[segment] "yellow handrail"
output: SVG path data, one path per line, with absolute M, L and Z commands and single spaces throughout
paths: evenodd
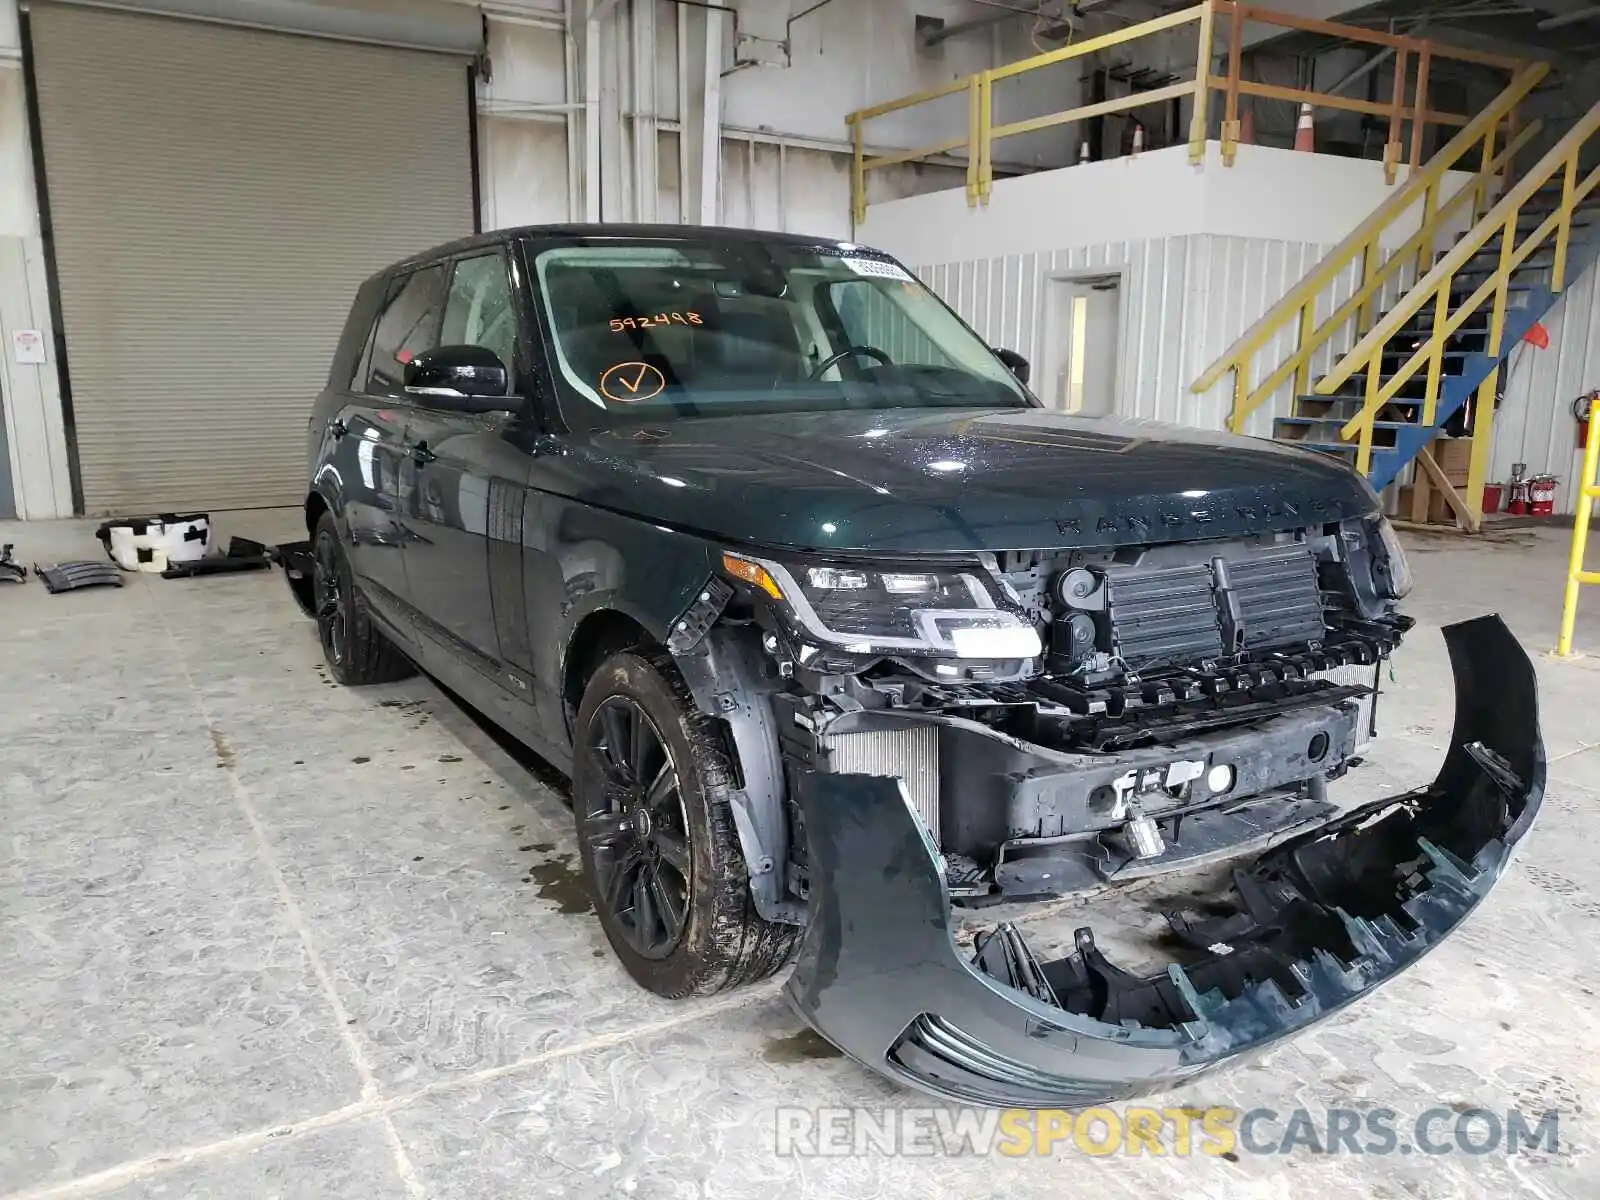
M 964 149 L 968 152 L 967 193 L 970 204 L 987 198 L 992 182 L 992 146 L 993 140 L 1102 115 L 1165 102 L 1182 95 L 1195 95 L 1198 118 L 1204 120 L 1203 82 L 1189 82 L 995 127 L 992 122 L 992 90 L 995 82 L 1045 68 L 1193 22 L 1200 22 L 1203 40 L 1209 45 L 1211 0 L 1061 48 L 850 113 L 845 122 L 852 128 L 855 151 L 852 209 L 857 224 L 866 218 L 865 175 L 871 171 Z M 963 135 L 920 147 L 867 157 L 862 146 L 862 127 L 867 121 L 964 91 L 969 94 L 968 129 Z
M 1426 125 L 1467 125 L 1467 116 L 1433 109 L 1428 102 L 1426 64 L 1433 58 L 1459 59 L 1515 73 L 1527 64 L 1516 58 L 1460 48 L 1442 42 L 1281 13 L 1232 0 L 1202 0 L 1197 4 L 1130 26 L 853 112 L 846 117 L 853 141 L 852 212 L 857 224 L 866 218 L 866 176 L 873 170 L 966 150 L 968 203 L 985 203 L 992 189 L 994 140 L 1190 97 L 1189 150 L 1192 161 L 1202 161 L 1209 132 L 1210 91 L 1224 92 L 1221 144 L 1224 165 L 1232 166 L 1240 134 L 1239 99 L 1241 95 L 1354 111 L 1389 118 L 1389 138 L 1384 157 L 1386 181 L 1393 182 L 1401 154 L 1401 124 L 1411 123 L 1411 167 L 1418 169 Z M 998 125 L 993 124 L 994 84 L 1193 23 L 1196 27 L 1195 76 L 1151 89 Z M 1246 23 L 1264 24 L 1383 47 L 1396 53 L 1395 84 L 1390 102 L 1365 101 L 1313 90 L 1272 85 L 1242 78 L 1242 30 Z M 965 133 L 923 146 L 868 155 L 863 128 L 866 122 L 964 92 L 968 95 L 968 125 Z M 1211 74 L 1217 18 L 1228 17 L 1228 47 L 1223 75 Z M 1408 102 L 1406 60 L 1415 54 L 1420 67 Z
M 1593 508 L 1600 495 L 1600 405 L 1591 398 L 1582 475 L 1580 479 L 1559 637 L 1556 652 L 1560 657 L 1571 657 L 1577 607 L 1581 585 L 1600 584 L 1600 571 L 1585 571 L 1584 566 L 1586 545 Z
M 1192 392 L 1206 393 L 1230 371 L 1234 373 L 1233 404 L 1227 423 L 1237 433 L 1254 411 L 1292 377 L 1297 395 L 1309 390 L 1310 358 L 1354 319 L 1369 324 L 1376 292 L 1409 261 L 1425 262 L 1440 229 L 1470 196 L 1477 205 L 1492 181 L 1537 132 L 1537 122 L 1520 129 L 1496 155 L 1492 150 L 1497 129 L 1550 69 L 1544 64 L 1532 64 L 1522 70 L 1492 103 L 1470 121 L 1394 194 L 1319 262 L 1289 293 L 1251 326 L 1192 384 Z M 1257 385 L 1250 378 L 1257 354 L 1292 321 L 1299 324 L 1297 348 Z M 1315 314 L 1318 301 L 1358 259 L 1363 279 L 1353 295 L 1318 325 Z M 1478 145 L 1485 147 L 1481 166 L 1475 176 L 1441 203 L 1438 198 L 1444 175 Z M 1418 230 L 1398 249 L 1385 258 L 1381 238 L 1421 201 L 1424 207 Z
M 1446 343 L 1474 313 L 1492 301 L 1485 353 L 1497 357 L 1502 351 L 1511 276 L 1548 238 L 1556 237 L 1550 289 L 1560 292 L 1565 282 L 1569 233 L 1574 210 L 1600 183 L 1600 167 L 1578 181 L 1579 154 L 1600 129 L 1600 104 L 1596 104 L 1545 154 L 1333 368 L 1315 387 L 1318 394 L 1331 395 L 1358 371 L 1366 370 L 1363 409 L 1339 429 L 1342 440 L 1358 439 L 1357 468 L 1365 473 L 1370 467 L 1374 426 L 1378 413 L 1422 367 L 1427 368 L 1422 425 L 1433 426 L 1441 380 L 1440 365 Z M 1479 519 L 1498 367 L 1480 384 L 1475 412 L 1472 464 L 1469 474 L 1467 502 Z M 1380 366 L 1388 342 L 1429 302 L 1433 305 L 1433 322 L 1427 336 L 1399 368 L 1385 379 Z M 1496 237 L 1501 238 L 1496 266 L 1481 285 L 1452 310 L 1451 301 L 1456 273 Z M 1560 172 L 1563 192 L 1554 210 L 1519 241 L 1517 226 L 1523 205 Z

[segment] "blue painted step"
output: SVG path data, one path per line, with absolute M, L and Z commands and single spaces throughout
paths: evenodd
M 1295 415 L 1303 417 L 1339 417 L 1345 420 L 1358 414 L 1364 406 L 1364 397 L 1358 394 L 1323 395 L 1312 393 L 1297 397 Z M 1420 409 L 1425 402 L 1419 398 L 1398 396 L 1387 402 L 1386 407 L 1401 409 Z
M 1508 309 L 1500 356 L 1492 356 L 1483 351 L 1475 351 L 1460 360 L 1460 371 L 1442 379 L 1434 426 L 1415 425 L 1395 430 L 1395 451 L 1381 456 L 1374 452 L 1369 478 L 1374 488 L 1380 491 L 1392 483 L 1403 467 L 1414 459 L 1424 446 L 1439 435 L 1440 427 L 1459 411 L 1491 373 L 1521 341 L 1526 332 L 1553 307 L 1559 296 L 1543 284 L 1528 291 L 1526 304 Z M 1569 248 L 1566 275 L 1569 286 L 1594 266 L 1600 255 L 1600 232 L 1591 227 L 1580 230 L 1575 226 Z
M 1507 290 L 1517 294 L 1508 307 L 1501 354 L 1491 357 L 1485 349 L 1489 313 L 1486 306 L 1457 331 L 1443 355 L 1443 373 L 1433 426 L 1420 425 L 1422 399 L 1400 395 L 1387 403 L 1389 412 L 1405 414 L 1406 420 L 1377 420 L 1368 479 L 1379 492 L 1389 485 L 1469 399 L 1560 297 L 1549 289 L 1548 271 L 1554 261 L 1554 245 L 1545 245 L 1528 258 L 1513 275 Z M 1358 393 L 1326 396 L 1314 394 L 1297 397 L 1293 416 L 1274 419 L 1274 436 L 1289 444 L 1354 463 L 1358 446 L 1340 440 L 1337 429 L 1362 409 L 1364 396 Z M 1600 226 L 1588 216 L 1600 216 L 1599 198 L 1579 211 L 1585 219 L 1574 219 L 1566 273 L 1568 287 L 1600 260 Z M 1385 377 L 1410 357 L 1414 344 L 1431 333 L 1431 310 L 1426 307 L 1383 348 L 1382 357 Z M 1457 274 L 1457 279 L 1479 280 L 1497 270 L 1499 247 L 1491 244 L 1473 256 Z M 1458 302 L 1479 285 L 1473 282 L 1455 298 Z

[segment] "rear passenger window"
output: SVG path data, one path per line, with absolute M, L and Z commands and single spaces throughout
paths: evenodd
M 417 355 L 440 345 L 438 336 L 445 293 L 445 274 L 442 265 L 419 269 L 390 290 L 390 298 L 378 320 L 374 336 L 367 391 L 380 394 L 402 395 L 404 365 Z
M 460 259 L 455 265 L 445 308 L 440 345 L 476 345 L 493 351 L 509 371 L 513 364 L 516 332 L 516 322 L 504 257 L 498 252 Z

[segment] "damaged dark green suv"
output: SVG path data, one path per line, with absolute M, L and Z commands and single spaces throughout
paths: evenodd
M 1165 1086 L 1313 1022 L 1392 976 L 1446 936 L 1488 891 L 1538 808 L 1545 772 L 1532 666 L 1497 617 L 1445 629 L 1457 684 L 1455 737 L 1436 783 L 1418 792 L 1352 809 L 1339 784 L 1372 739 L 1383 665 L 1411 624 L 1396 610 L 1411 577 L 1369 485 L 1337 461 L 1260 441 L 1051 413 L 1028 392 L 1023 359 L 989 347 L 896 261 L 858 245 L 730 230 L 593 225 L 504 231 L 432 250 L 377 274 L 360 289 L 309 427 L 308 541 L 284 557 L 337 679 L 361 685 L 424 669 L 571 776 L 577 839 L 601 924 L 628 973 L 665 997 L 710 992 L 794 967 L 789 997 L 820 1033 L 869 1067 L 943 1097 L 1005 1106 L 1079 1105 Z M 1137 903 L 1127 885 L 1157 878 L 1165 928 L 1119 967 L 1106 953 L 1108 910 Z M 1094 900 L 1063 917 L 1044 901 L 1082 892 Z

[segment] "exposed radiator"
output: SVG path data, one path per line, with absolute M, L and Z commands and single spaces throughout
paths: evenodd
M 906 727 L 898 730 L 830 735 L 824 737 L 823 743 L 832 773 L 897 777 L 901 779 L 913 805 L 937 844 L 940 832 L 939 811 L 939 756 L 937 727 L 928 725 Z
M 1314 558 L 1308 549 L 1298 547 L 1234 560 L 1215 560 L 1213 565 L 1218 587 L 1218 600 L 1224 614 L 1224 630 L 1236 629 L 1239 640 L 1234 649 L 1253 649 L 1323 640 L 1326 629 Z
M 1111 568 L 1106 572 L 1108 613 L 1112 622 L 1114 651 L 1131 671 L 1162 663 L 1220 658 L 1224 650 L 1210 564 L 1158 568 Z
M 1357 702 L 1359 712 L 1356 729 L 1356 738 L 1353 754 L 1359 756 L 1367 753 L 1378 736 L 1375 719 L 1377 695 L 1376 690 L 1381 678 L 1381 670 L 1376 666 L 1351 664 L 1318 672 L 1312 678 L 1326 681 L 1339 686 L 1356 685 L 1374 688 L 1373 694 L 1363 697 Z

